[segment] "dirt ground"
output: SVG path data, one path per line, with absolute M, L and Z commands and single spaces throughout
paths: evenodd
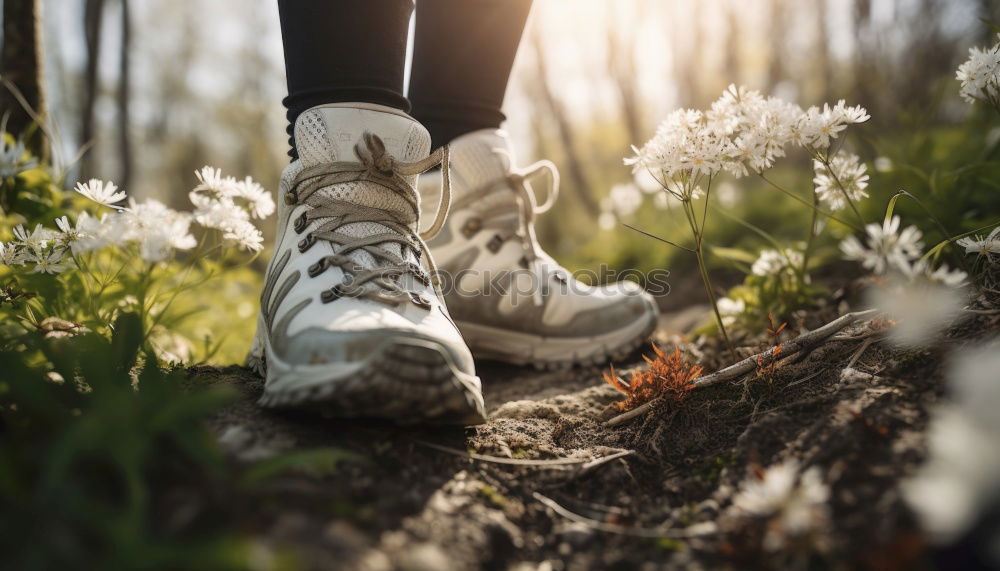
M 888 350 L 863 322 L 800 359 L 790 358 L 774 371 L 695 391 L 680 406 L 659 408 L 635 421 L 608 428 L 603 423 L 620 394 L 601 380 L 605 367 L 546 373 L 492 363 L 479 363 L 489 409 L 489 422 L 475 428 L 398 428 L 384 423 L 330 420 L 315 416 L 266 412 L 253 405 L 263 381 L 241 368 L 210 373 L 215 381 L 237 387 L 242 399 L 219 416 L 213 427 L 225 449 L 237 459 L 251 460 L 293 450 L 334 447 L 354 453 L 324 475 L 290 474 L 274 479 L 240 508 L 240 520 L 277 553 L 290 553 L 309 569 L 458 569 L 851 568 L 896 569 L 928 567 L 932 556 L 900 494 L 898 485 L 923 459 L 929 408 L 943 397 L 940 353 Z M 816 466 L 829 486 L 828 512 L 806 534 L 773 538 L 775 521 L 743 514 L 732 505 L 735 494 L 765 468 L 794 457 L 802 470 Z M 679 334 L 698 320 L 703 307 L 664 316 L 657 340 L 661 347 L 680 346 L 714 371 L 721 352 L 706 339 L 691 341 Z M 946 343 L 996 335 L 998 316 L 971 317 Z M 836 316 L 833 310 L 810 315 L 804 325 L 812 328 Z M 643 364 L 639 353 L 616 365 L 621 375 Z M 764 345 L 744 340 L 743 354 L 752 354 Z

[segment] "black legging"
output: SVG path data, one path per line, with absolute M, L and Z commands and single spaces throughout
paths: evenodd
M 291 134 L 297 115 L 316 105 L 340 102 L 370 102 L 394 107 L 409 112 L 430 131 L 434 148 L 447 143 L 461 134 L 484 128 L 497 128 L 505 120 L 501 107 L 512 65 L 532 0 L 418 0 L 409 100 L 402 93 L 408 25 L 414 7 L 413 0 L 278 0 L 289 94 L 284 100 Z M 295 157 L 294 141 L 290 140 Z

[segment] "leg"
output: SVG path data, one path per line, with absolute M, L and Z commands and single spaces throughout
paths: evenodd
M 558 185 L 554 166 L 546 161 L 518 169 L 509 137 L 498 128 L 505 117 L 500 110 L 510 69 L 530 4 L 528 0 L 419 0 L 413 73 L 410 94 L 415 116 L 430 130 L 435 145 L 448 144 L 451 151 L 451 185 L 453 200 L 444 232 L 428 243 L 444 279 L 462 280 L 446 290 L 446 302 L 451 315 L 476 356 L 551 368 L 583 363 L 598 363 L 625 355 L 641 344 L 655 327 L 657 316 L 654 301 L 632 282 L 621 282 L 599 289 L 577 281 L 544 252 L 534 233 L 534 217 L 552 206 Z M 428 175 L 420 178 L 423 204 L 436 205 L 436 178 Z M 548 172 L 548 188 L 543 205 L 526 179 Z M 500 289 L 487 287 L 487 276 L 508 276 Z
M 463 134 L 485 128 L 498 128 L 504 119 L 501 107 L 516 52 L 531 4 L 531 0 L 418 0 L 413 63 L 409 95 L 413 105 L 413 115 L 430 131 L 434 147 L 442 145 Z
M 279 183 L 278 230 L 274 253 L 266 274 L 257 331 L 248 363 L 266 378 L 260 404 L 270 407 L 317 407 L 337 416 L 389 418 L 402 423 L 428 421 L 464 424 L 482 422 L 484 415 L 482 393 L 471 353 L 447 313 L 429 274 L 431 257 L 420 235 L 419 199 L 414 188 L 418 173 L 444 161 L 444 152 L 430 154 L 431 138 L 426 129 L 405 112 L 408 105 L 401 92 L 408 20 L 413 0 L 279 0 L 288 71 L 288 107 L 295 152 Z
M 348 102 L 374 103 L 409 111 L 409 104 L 403 94 L 403 81 L 408 25 L 413 9 L 413 0 L 278 0 L 288 89 L 288 95 L 283 102 L 287 109 L 288 131 L 291 138 L 296 119 L 303 111 L 321 104 Z M 290 138 L 293 159 L 296 155 L 294 141 Z

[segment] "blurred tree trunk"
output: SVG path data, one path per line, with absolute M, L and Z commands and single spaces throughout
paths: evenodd
M 638 75 L 635 60 L 635 51 L 631 36 L 624 42 L 615 25 L 607 25 L 607 58 L 609 72 L 617 90 L 622 108 L 622 114 L 631 144 L 639 145 L 643 142 L 641 110 L 636 79 Z M 644 4 L 640 4 L 638 17 L 642 17 Z M 611 17 L 617 10 L 613 7 Z
M 871 81 L 875 80 L 873 66 L 875 55 L 868 41 L 871 24 L 872 6 L 871 0 L 854 0 L 853 13 L 853 29 L 855 30 L 853 68 L 853 90 L 859 104 L 864 105 L 877 112 L 876 106 L 877 101 L 871 97 L 872 92 Z
M 43 74 L 43 57 L 41 38 L 40 0 L 5 0 L 3 4 L 3 45 L 0 57 L 0 73 L 7 84 L 0 91 L 0 114 L 8 115 L 6 130 L 17 136 L 27 135 L 26 144 L 34 155 L 48 159 L 48 145 L 40 125 L 35 125 L 36 118 L 44 123 L 46 115 Z M 23 98 L 23 102 L 18 100 L 18 95 Z
M 702 53 L 706 50 L 702 48 L 703 27 L 701 1 L 696 1 L 689 4 L 692 13 L 689 21 L 679 17 L 675 19 L 678 23 L 685 22 L 691 37 L 689 50 L 681 44 L 680 39 L 684 36 L 676 31 L 670 34 L 675 39 L 673 50 L 674 66 L 677 71 L 678 87 L 678 101 L 681 107 L 694 107 L 700 103 L 701 93 L 699 80 L 702 62 Z M 674 10 L 677 4 L 673 4 Z
M 84 103 L 81 112 L 81 145 L 85 147 L 93 145 L 95 134 L 94 112 L 99 92 L 99 59 L 104 7 L 104 0 L 85 0 L 84 13 L 84 32 L 86 48 L 86 56 L 84 78 Z M 80 178 L 88 178 L 93 174 L 94 164 L 94 149 L 92 146 L 82 155 Z
M 784 0 L 771 0 L 768 29 L 769 36 L 769 56 L 766 77 L 766 85 L 769 92 L 773 92 L 776 85 L 785 78 L 785 63 L 786 13 L 786 8 Z
M 996 0 L 978 0 L 978 17 L 986 20 L 996 25 L 1000 25 L 1000 3 Z M 982 43 L 994 43 L 993 40 L 996 36 L 993 30 L 990 26 L 984 25 L 981 28 L 983 36 L 981 40 Z
M 565 155 L 568 178 L 572 186 L 571 191 L 585 208 L 589 215 L 595 218 L 600 214 L 600 208 L 590 192 L 592 188 L 575 144 L 575 134 L 571 123 L 562 104 L 554 94 L 549 83 L 546 57 L 542 46 L 538 27 L 535 26 L 531 38 L 535 62 L 535 83 L 543 105 L 556 126 L 557 133 Z
M 833 73 L 830 54 L 829 37 L 829 30 L 827 24 L 827 15 L 828 5 L 826 0 L 817 0 L 814 11 L 816 35 L 816 57 L 820 99 L 825 100 L 831 97 L 831 92 L 833 84 Z
M 122 188 L 129 189 L 133 170 L 132 144 L 130 135 L 131 77 L 130 55 L 132 42 L 132 27 L 129 4 L 129 0 L 121 0 L 121 45 L 118 94 L 119 118 L 119 147 L 121 166 L 120 184 Z
M 729 3 L 726 9 L 726 29 L 724 55 L 725 53 L 723 86 L 713 85 L 717 92 L 723 90 L 730 84 L 742 85 L 741 76 L 740 53 L 742 49 L 740 33 L 739 15 L 744 9 L 738 5 L 739 0 Z

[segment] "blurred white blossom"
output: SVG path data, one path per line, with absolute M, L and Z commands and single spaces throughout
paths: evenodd
M 746 311 L 746 305 L 745 301 L 741 299 L 735 300 L 728 297 L 722 297 L 717 300 L 717 307 L 722 319 L 723 325 L 728 327 L 735 323 L 736 319 Z
M 947 376 L 952 402 L 937 408 L 933 413 L 928 431 L 928 460 L 913 479 L 903 482 L 903 495 L 919 516 L 924 528 L 935 542 L 951 543 L 969 529 L 980 514 L 1000 499 L 1000 452 L 1000 417 L 995 413 L 1000 406 L 1000 383 L 997 378 L 1000 367 L 1000 343 L 994 342 L 958 352 L 952 359 Z
M 801 266 L 803 259 L 801 253 L 792 249 L 788 249 L 781 251 L 770 249 L 766 249 L 761 251 L 759 256 L 756 261 L 752 264 L 751 271 L 754 275 L 764 276 L 776 275 L 787 270 L 794 270 Z
M 937 338 L 961 313 L 964 301 L 961 290 L 928 280 L 909 281 L 897 277 L 882 285 L 873 287 L 868 292 L 867 297 L 870 304 L 886 314 L 895 324 L 888 332 L 888 340 L 899 346 L 915 348 L 925 346 Z
M 830 492 L 817 466 L 800 473 L 799 463 L 793 458 L 767 468 L 760 478 L 749 478 L 732 501 L 735 508 L 752 516 L 772 518 L 777 525 L 769 526 L 764 541 L 765 549 L 773 551 L 783 548 L 786 537 L 798 537 L 821 529 L 827 524 L 829 517 L 828 499 Z
M 26 148 L 22 141 L 10 139 L 6 136 L 0 136 L 0 178 L 6 178 L 13 177 L 24 171 L 29 170 L 37 166 L 37 160 L 26 158 Z

